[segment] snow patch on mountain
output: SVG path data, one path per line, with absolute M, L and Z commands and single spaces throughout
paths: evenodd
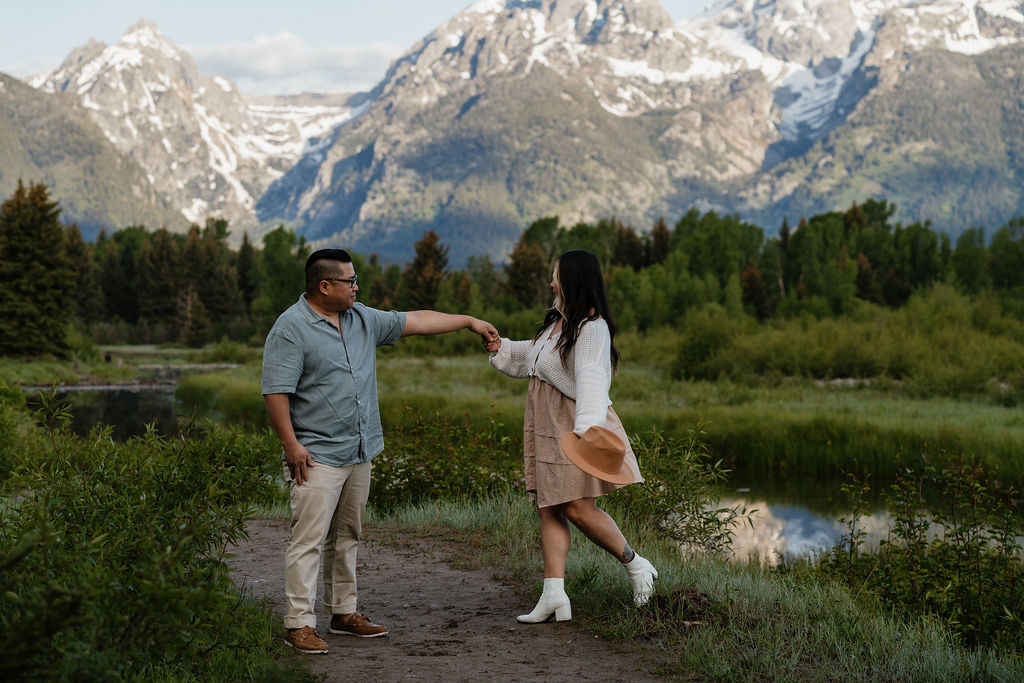
M 874 46 L 880 22 L 889 14 L 904 20 L 907 40 L 903 48 L 913 50 L 939 47 L 966 54 L 976 54 L 1022 41 L 1021 32 L 1009 35 L 987 35 L 979 22 L 979 11 L 1023 25 L 1022 3 L 1011 0 L 936 0 L 928 3 L 915 0 L 727 0 L 711 6 L 702 16 L 678 23 L 676 27 L 707 47 L 704 58 L 685 75 L 689 78 L 721 79 L 744 69 L 759 70 L 776 89 L 775 99 L 781 113 L 779 130 L 785 140 L 794 141 L 818 135 L 843 116 L 836 108 L 845 86 L 858 74 L 864 60 Z M 834 54 L 819 54 L 804 62 L 784 55 L 802 55 L 797 44 L 811 41 L 828 46 Z M 837 34 L 853 31 L 847 49 Z M 841 20 L 844 15 L 854 18 L 853 28 Z
M 1014 35 L 986 35 L 979 21 L 979 10 L 988 15 L 999 17 L 1014 23 L 1024 25 L 1024 15 L 1020 10 L 1021 4 L 1004 0 L 941 0 L 933 3 L 904 9 L 901 13 L 908 21 L 907 36 L 909 46 L 916 49 L 940 46 L 950 51 L 971 55 L 975 55 L 1000 47 L 1020 43 L 1024 37 L 1018 32 Z
M 875 34 L 873 30 L 865 35 L 859 33 L 849 55 L 843 59 L 831 58 L 811 68 L 803 67 L 792 71 L 783 79 L 775 97 L 782 111 L 782 120 L 779 125 L 784 139 L 796 140 L 807 131 L 816 132 L 822 130 L 832 119 L 841 91 L 848 81 L 860 67 L 863 60 L 874 44 Z

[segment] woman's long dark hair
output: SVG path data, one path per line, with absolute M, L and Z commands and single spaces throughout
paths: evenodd
M 571 250 L 560 255 L 556 261 L 562 300 L 562 311 L 552 308 L 548 310 L 535 338 L 539 339 L 544 329 L 564 315 L 560 339 L 556 346 L 563 364 L 567 366 L 582 323 L 602 317 L 607 324 L 612 342 L 610 358 L 613 370 L 617 367 L 619 353 L 614 344 L 616 329 L 608 304 L 600 265 L 595 255 L 584 250 Z

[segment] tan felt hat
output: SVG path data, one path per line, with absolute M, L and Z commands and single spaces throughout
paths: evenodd
M 622 439 L 609 429 L 598 426 L 591 426 L 581 437 L 572 432 L 565 434 L 560 441 L 562 451 L 572 462 L 585 472 L 597 478 L 610 483 L 625 484 L 633 483 L 635 479 L 634 474 L 625 461 L 626 446 Z

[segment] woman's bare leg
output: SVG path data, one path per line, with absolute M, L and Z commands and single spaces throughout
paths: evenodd
M 538 508 L 541 528 L 541 541 L 545 578 L 563 578 L 565 573 L 567 558 L 570 545 L 570 532 L 565 512 L 562 505 L 556 505 Z
M 635 555 L 614 520 L 602 510 L 596 507 L 594 498 L 583 498 L 564 504 L 564 516 L 591 541 L 614 556 L 622 563 L 629 562 Z

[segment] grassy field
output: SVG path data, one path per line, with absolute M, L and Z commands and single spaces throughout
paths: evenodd
M 654 431 L 680 437 L 696 424 L 702 424 L 710 451 L 730 468 L 741 469 L 749 475 L 782 478 L 797 475 L 819 481 L 838 481 L 843 470 L 865 471 L 884 483 L 897 471 L 899 454 L 913 457 L 921 453 L 973 453 L 1009 481 L 1024 482 L 1024 463 L 1019 450 L 1024 441 L 1024 412 L 981 399 L 922 398 L 904 395 L 897 390 L 854 384 L 794 380 L 754 386 L 729 382 L 695 382 L 672 379 L 649 367 L 624 366 L 613 381 L 612 399 L 630 435 L 646 435 Z M 437 414 L 455 417 L 482 428 L 496 422 L 499 432 L 511 439 L 520 439 L 526 382 L 508 378 L 490 369 L 485 356 L 414 357 L 381 352 L 378 375 L 381 412 L 386 432 L 404 427 L 410 419 Z M 262 425 L 266 423 L 258 385 L 259 366 L 247 365 L 229 371 L 188 376 L 181 381 L 176 395 L 185 404 L 227 421 Z

